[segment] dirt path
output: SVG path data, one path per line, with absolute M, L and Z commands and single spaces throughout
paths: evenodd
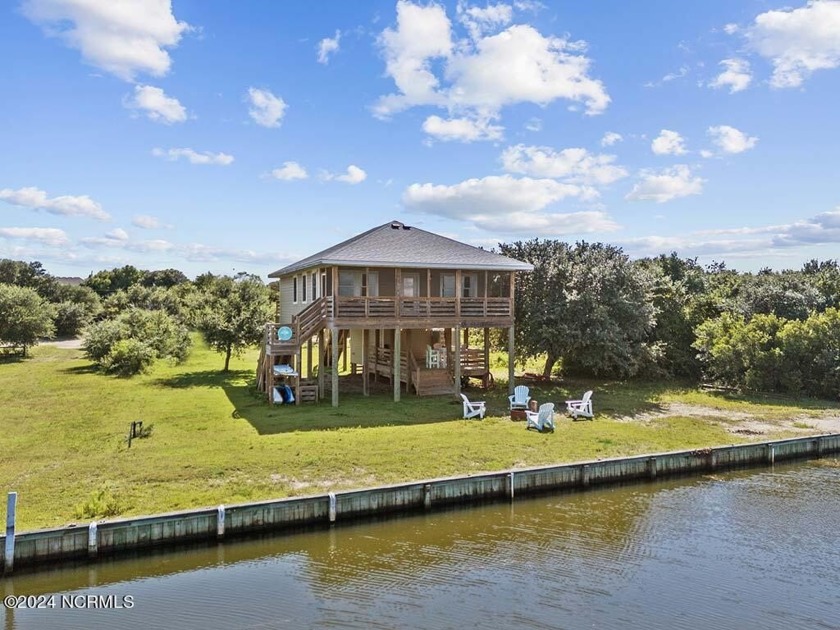
M 677 416 L 703 418 L 718 422 L 733 434 L 750 435 L 762 435 L 784 431 L 806 434 L 840 433 L 840 415 L 836 409 L 816 410 L 807 414 L 798 413 L 789 417 L 769 419 L 760 415 L 755 415 L 745 412 L 681 403 L 664 403 L 659 411 L 615 418 L 624 422 L 649 422 L 660 418 Z
M 42 341 L 41 344 L 46 345 L 62 348 L 69 349 L 79 349 L 82 347 L 84 340 L 80 337 L 76 338 L 59 340 Z

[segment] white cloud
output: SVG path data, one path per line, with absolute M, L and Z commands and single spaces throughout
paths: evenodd
M 277 179 L 287 181 L 306 179 L 308 174 L 304 167 L 293 161 L 286 161 L 281 168 L 278 168 L 271 171 L 271 176 Z
M 318 62 L 322 64 L 327 64 L 329 61 L 330 54 L 339 51 L 341 31 L 337 29 L 334 38 L 325 38 L 320 41 L 318 47 Z
M 100 246 L 109 247 L 126 247 L 128 243 L 129 237 L 128 233 L 120 227 L 105 234 L 105 237 L 86 237 L 80 239 L 80 243 L 88 247 L 96 247 Z
M 600 142 L 601 146 L 612 146 L 617 143 L 623 141 L 623 136 L 616 132 L 609 131 L 605 133 Z
M 0 237 L 4 238 L 37 241 L 51 246 L 60 246 L 67 243 L 68 239 L 64 231 L 56 228 L 39 228 L 11 227 L 9 228 L 0 228 Z
M 725 33 L 731 35 L 739 31 L 741 29 L 740 28 L 737 24 L 733 23 L 729 23 L 725 25 L 724 25 L 723 29 Z
M 383 118 L 414 106 L 429 105 L 445 108 L 452 119 L 480 120 L 497 117 L 503 107 L 525 102 L 545 105 L 562 98 L 583 104 L 588 114 L 602 113 L 610 101 L 602 82 L 589 77 L 590 61 L 584 54 L 585 43 L 553 36 L 545 37 L 530 25 L 512 25 L 499 32 L 492 32 L 510 23 L 509 6 L 500 4 L 477 8 L 458 4 L 459 19 L 466 22 L 470 37 L 454 40 L 451 23 L 443 7 L 436 4 L 422 6 L 407 0 L 397 2 L 397 26 L 382 31 L 379 41 L 386 64 L 386 72 L 395 82 L 397 92 L 381 97 L 373 108 L 374 114 Z
M 665 75 L 658 81 L 650 81 L 644 84 L 644 87 L 652 88 L 653 87 L 658 87 L 665 83 L 671 82 L 678 79 L 683 78 L 688 75 L 690 68 L 686 65 L 682 65 L 677 72 L 672 72 Z
M 840 64 L 840 0 L 808 0 L 805 6 L 795 9 L 770 10 L 757 16 L 745 33 L 750 48 L 773 63 L 774 69 L 770 82 L 772 87 L 781 88 L 797 87 L 816 70 L 837 68 Z
M 283 99 L 273 94 L 268 89 L 261 89 L 250 87 L 248 91 L 248 99 L 250 103 L 249 115 L 258 124 L 265 127 L 279 127 L 287 106 Z
M 456 140 L 466 142 L 485 140 L 498 140 L 502 138 L 504 128 L 500 126 L 491 124 L 489 119 L 453 118 L 445 120 L 438 116 L 432 115 L 425 120 L 422 127 L 423 131 L 439 140 L 445 141 Z
M 699 151 L 700 156 L 706 159 L 710 158 L 715 157 L 715 153 L 714 152 L 709 150 L 704 149 Z
M 71 216 L 85 216 L 104 221 L 109 219 L 110 215 L 103 210 L 100 204 L 93 200 L 88 195 L 74 196 L 65 195 L 49 198 L 46 192 L 35 187 L 27 187 L 16 190 L 8 189 L 0 189 L 0 199 L 14 205 L 36 209 L 41 209 L 53 214 Z
M 161 88 L 145 85 L 136 85 L 133 97 L 124 99 L 124 106 L 131 109 L 141 110 L 149 119 L 166 124 L 178 122 L 184 122 L 187 118 L 187 111 L 176 98 L 167 96 Z
M 106 237 L 110 238 L 115 240 L 122 241 L 128 240 L 129 236 L 125 230 L 121 228 L 116 228 L 106 234 Z
M 366 179 L 367 173 L 362 169 L 352 164 L 348 166 L 346 173 L 335 177 L 336 180 L 354 185 L 360 183 Z
M 472 38 L 477 39 L 487 32 L 493 32 L 508 24 L 512 21 L 513 9 L 510 5 L 502 4 L 488 5 L 484 7 L 469 6 L 459 1 L 456 10 L 459 21 L 467 28 Z
M 573 183 L 597 184 L 602 185 L 611 183 L 627 176 L 627 171 L 622 167 L 614 164 L 616 157 L 612 155 L 595 155 L 582 148 L 569 148 L 557 151 L 549 147 L 526 146 L 521 144 L 509 147 L 502 153 L 501 158 L 505 171 L 542 178 L 548 177 L 566 180 Z
M 785 226 L 773 238 L 772 245 L 781 246 L 787 246 L 829 243 L 840 243 L 840 205 L 834 210 L 819 214 L 814 217 Z
M 674 199 L 692 195 L 701 194 L 704 180 L 699 177 L 693 177 L 688 165 L 675 165 L 675 166 L 657 171 L 649 170 L 644 170 L 640 172 L 641 179 L 625 197 L 626 200 L 654 201 L 658 203 L 663 203 Z
M 61 0 L 24 0 L 21 8 L 26 17 L 43 28 L 48 35 L 59 37 L 71 47 L 80 50 L 86 62 L 127 81 L 132 81 L 138 72 L 160 77 L 168 73 L 172 62 L 166 49 L 177 46 L 183 32 L 189 30 L 189 24 L 177 21 L 173 14 L 170 0 L 125 0 L 121 1 Z
M 722 152 L 732 154 L 741 153 L 754 147 L 758 141 L 758 137 L 751 137 L 739 130 L 733 127 L 725 125 L 708 127 L 707 134 L 711 137 L 712 141 Z
M 840 243 L 840 206 L 834 210 L 822 213 L 810 218 L 787 224 L 697 231 L 684 235 L 661 236 L 655 235 L 629 239 L 621 244 L 638 255 L 656 255 L 666 251 L 677 250 L 683 255 L 744 255 L 748 253 L 778 256 L 780 250 L 793 248 Z
M 402 201 L 406 207 L 415 211 L 467 222 L 483 230 L 512 234 L 520 233 L 550 235 L 613 231 L 619 227 L 606 213 L 599 211 L 586 211 L 563 213 L 545 211 L 552 204 L 568 198 L 591 199 L 598 195 L 594 189 L 582 186 L 561 183 L 551 179 L 516 178 L 508 175 L 467 180 L 455 185 L 412 184 L 403 192 Z
M 162 227 L 159 219 L 153 216 L 147 215 L 137 215 L 132 220 L 132 224 L 137 227 L 144 229 L 156 229 Z
M 653 140 L 651 146 L 652 151 L 658 155 L 684 155 L 687 151 L 684 144 L 684 138 L 677 132 L 670 130 L 662 129 L 658 137 Z
M 162 157 L 171 161 L 175 161 L 182 157 L 187 159 L 190 163 L 195 164 L 230 165 L 234 160 L 233 156 L 223 153 L 197 152 L 190 148 L 173 148 L 166 150 L 155 148 L 151 153 L 157 157 Z
M 504 216 L 519 212 L 534 213 L 541 211 L 551 204 L 567 198 L 591 199 L 597 197 L 597 192 L 590 187 L 558 182 L 552 179 L 517 178 L 509 175 L 469 179 L 454 185 L 412 184 L 404 191 L 402 199 L 406 207 L 423 212 L 453 218 L 472 220 L 471 217 Z
M 709 83 L 710 87 L 717 88 L 729 88 L 730 93 L 735 93 L 746 89 L 750 84 L 752 80 L 752 75 L 749 62 L 745 60 L 736 58 L 722 60 L 719 64 L 725 68 L 714 80 Z
M 537 132 L 542 130 L 542 120 L 536 117 L 532 117 L 525 125 L 525 129 L 533 132 Z

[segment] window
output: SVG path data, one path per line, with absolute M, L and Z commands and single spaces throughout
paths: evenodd
M 304 304 L 307 300 L 307 287 L 306 278 L 305 274 L 301 276 L 301 286 L 302 300 L 301 300 Z
M 292 278 L 292 285 L 293 303 L 297 303 L 298 298 L 297 295 L 297 284 L 298 280 L 296 276 Z
M 317 297 L 317 272 L 313 272 L 311 275 L 311 296 L 314 301 Z
M 441 274 L 440 283 L 440 297 L 456 297 L 455 274 L 445 273 Z
M 361 290 L 362 286 L 361 279 L 361 272 L 348 270 L 339 271 L 339 280 L 338 295 L 345 297 L 357 297 L 361 296 Z
M 405 297 L 413 297 L 411 298 L 419 297 L 419 274 L 415 273 L 403 274 L 402 279 L 402 296 Z
M 369 272 L 362 275 L 363 296 L 378 297 L 379 293 L 379 272 Z
M 477 274 L 471 273 L 467 274 L 462 274 L 462 291 L 461 296 L 466 298 L 473 297 L 477 297 L 478 293 L 478 279 Z

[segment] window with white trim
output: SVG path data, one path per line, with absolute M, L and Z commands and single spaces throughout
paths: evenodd
M 292 279 L 292 291 L 293 303 L 297 303 L 298 297 L 297 291 L 298 289 L 298 280 L 296 276 L 295 275 Z
M 455 280 L 456 278 L 454 273 L 443 273 L 440 277 L 440 297 L 456 297 L 456 284 Z

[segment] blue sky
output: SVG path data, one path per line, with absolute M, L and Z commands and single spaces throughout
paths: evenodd
M 290 2 L 214 0 L 22 0 L 0 7 L 0 79 L 5 87 L 0 107 L 0 257 L 40 261 L 54 275 L 80 275 L 129 263 L 147 269 L 175 267 L 188 273 L 248 271 L 262 275 L 392 218 L 480 246 L 536 237 L 611 242 L 635 257 L 673 251 L 741 269 L 797 268 L 809 258 L 840 258 L 840 123 L 840 0 L 675 2 L 671 0 L 513 1 L 508 3 L 343 1 Z

